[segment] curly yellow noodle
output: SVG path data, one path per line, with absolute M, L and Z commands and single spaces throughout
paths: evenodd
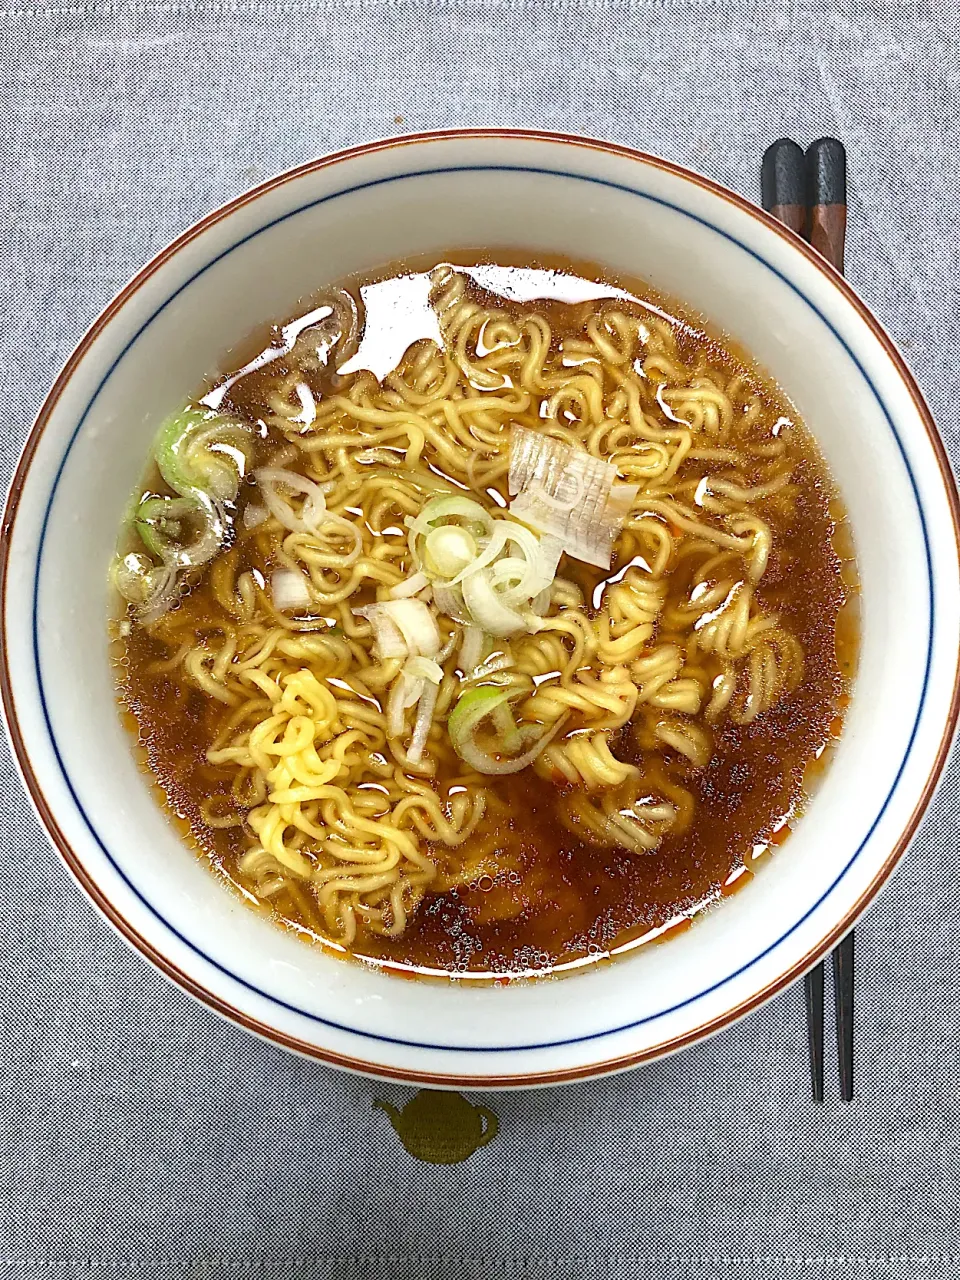
M 595 789 L 618 786 L 636 772 L 636 767 L 615 758 L 610 747 L 608 735 L 600 731 L 587 734 L 571 735 L 562 741 L 550 743 L 537 759 L 534 768 L 540 776 L 553 780 L 561 779 L 571 785 Z

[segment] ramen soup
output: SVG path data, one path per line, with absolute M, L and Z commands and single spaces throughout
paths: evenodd
M 855 573 L 836 497 L 818 450 L 781 391 L 703 322 L 641 284 L 561 262 L 488 264 L 478 253 L 353 281 L 318 297 L 231 360 L 237 371 L 206 387 L 159 430 L 148 475 L 130 507 L 111 575 L 126 607 L 113 625 L 121 704 L 172 815 L 219 874 L 275 920 L 338 951 L 406 972 L 512 976 L 573 968 L 668 934 L 749 877 L 756 860 L 788 833 L 824 751 L 839 732 L 855 648 Z

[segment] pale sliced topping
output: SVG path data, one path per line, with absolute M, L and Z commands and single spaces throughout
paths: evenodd
M 584 450 L 536 431 L 514 425 L 511 435 L 509 480 L 510 511 L 516 518 L 557 539 L 568 555 L 602 568 L 610 568 L 613 545 L 637 497 L 640 487 L 617 482 L 617 468 L 592 456 Z

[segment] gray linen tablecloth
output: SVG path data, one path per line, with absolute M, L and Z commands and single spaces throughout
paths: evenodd
M 25 1280 L 96 1276 L 469 1280 L 601 1280 L 960 1276 L 960 1051 L 957 758 L 906 866 L 859 931 L 858 1100 L 817 1109 L 808 1102 L 802 997 L 798 988 L 704 1045 L 626 1076 L 557 1091 L 482 1097 L 499 1114 L 499 1136 L 464 1163 L 443 1167 L 414 1160 L 372 1099 L 407 1102 L 415 1091 L 336 1074 L 248 1037 L 173 989 L 103 925 L 46 845 L 4 754 L 0 791 L 0 1273 Z M 960 131 L 960 9 L 887 0 L 712 0 L 241 0 L 226 2 L 14 5 L 0 11 L 0 396 L 4 482 L 46 387 L 86 325 L 139 264 L 197 217 L 265 176 L 317 154 L 371 137 L 466 123 L 526 124 L 609 136 L 679 159 L 756 198 L 761 150 L 784 131 L 805 143 L 826 132 L 846 141 L 851 165 L 849 276 L 908 354 L 954 455 L 960 459 L 958 199 Z

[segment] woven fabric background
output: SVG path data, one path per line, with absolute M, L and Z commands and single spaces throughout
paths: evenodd
M 796 989 L 708 1043 L 627 1076 L 556 1091 L 482 1097 L 499 1114 L 499 1136 L 461 1165 L 426 1165 L 407 1154 L 374 1098 L 404 1104 L 414 1092 L 335 1074 L 251 1038 L 191 1002 L 121 944 L 95 914 L 47 847 L 5 755 L 0 763 L 0 1272 L 16 1280 L 127 1276 L 347 1280 L 677 1280 L 960 1276 L 960 801 L 956 758 L 920 839 L 891 888 L 859 930 L 858 1100 L 815 1109 L 808 1100 L 801 992 Z M 134 269 L 191 221 L 258 180 L 315 154 L 377 136 L 466 123 L 525 124 L 612 137 L 687 163 L 755 198 L 762 148 L 785 131 L 805 143 L 826 132 L 845 140 L 851 163 L 849 275 L 911 360 L 957 461 L 960 457 L 960 242 L 956 222 L 960 145 L 960 8 L 895 0 L 663 0 L 204 0 L 11 7 L 0 12 L 0 456 L 4 482 L 48 384 L 87 324 Z

